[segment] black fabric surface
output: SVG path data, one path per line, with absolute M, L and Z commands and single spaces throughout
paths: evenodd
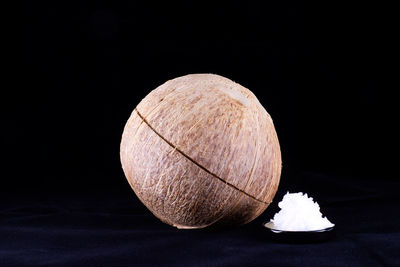
M 274 201 L 264 214 L 254 221 L 244 226 L 233 228 L 188 230 L 178 230 L 159 221 L 138 201 L 133 192 L 127 190 L 118 195 L 107 193 L 76 194 L 72 193 L 61 195 L 1 195 L 0 212 L 0 266 L 45 266 L 49 265 L 62 266 L 196 266 L 400 266 L 400 234 L 399 197 L 397 193 L 400 184 L 396 181 L 384 180 L 380 183 L 363 178 L 353 178 L 312 173 L 304 173 L 298 177 L 298 183 L 308 188 L 308 192 L 320 204 L 322 213 L 336 225 L 336 234 L 333 239 L 318 243 L 292 244 L 275 242 L 260 224 L 270 219 L 279 209 L 276 204 L 286 192 L 294 187 L 303 187 L 293 183 L 289 187 L 283 179 Z M 11 198 L 15 204 L 9 206 Z

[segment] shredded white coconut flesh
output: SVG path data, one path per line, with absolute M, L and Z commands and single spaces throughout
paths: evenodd
M 274 225 L 274 229 L 285 231 L 312 231 L 319 230 L 335 226 L 325 217 L 322 217 L 322 213 L 320 212 L 320 208 L 318 203 L 313 201 L 313 198 L 309 197 L 301 192 L 297 193 L 290 193 L 288 192 L 278 204 L 278 205 L 281 210 L 277 213 L 276 213 L 271 221 Z

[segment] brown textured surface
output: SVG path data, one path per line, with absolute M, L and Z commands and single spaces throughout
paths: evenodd
M 253 196 L 249 194 L 245 191 L 226 181 L 220 177 L 215 174 L 211 172 L 206 168 L 194 160 L 189 156 L 186 154 L 175 145 L 170 142 L 164 137 L 148 123 L 148 121 L 136 110 L 135 110 L 137 114 L 150 129 L 155 133 L 163 140 L 173 148 L 174 148 L 174 152 L 178 152 L 183 156 L 201 169 L 207 173 L 208 173 L 217 179 L 237 190 L 248 196 L 252 198 L 254 198 Z M 255 199 L 258 200 L 256 201 L 263 202 L 262 200 Z
M 281 168 L 281 162 L 279 144 L 271 118 L 252 93 L 245 88 L 221 76 L 208 74 L 196 74 L 181 77 L 167 82 L 151 92 L 138 106 L 126 124 L 121 143 L 121 161 L 126 176 L 135 192 L 143 203 L 159 218 L 165 222 L 181 228 L 193 228 L 204 227 L 215 222 L 237 224 L 248 223 L 264 211 L 272 200 L 278 186 Z
M 134 133 L 127 131 L 127 135 L 134 134 L 135 138 L 123 138 L 123 147 L 130 148 L 121 151 L 121 156 L 128 161 L 133 163 L 123 168 L 130 184 L 141 201 L 160 219 L 172 225 L 183 227 L 203 227 L 212 223 L 220 217 L 227 207 L 233 206 L 235 200 L 239 198 L 241 192 L 227 185 L 206 172 L 184 157 L 162 139 L 157 136 L 146 124 L 142 123 L 134 129 Z M 134 111 L 130 121 L 137 125 L 140 118 Z

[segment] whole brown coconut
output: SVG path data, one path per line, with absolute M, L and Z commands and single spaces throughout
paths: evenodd
M 272 201 L 278 187 L 281 170 L 281 156 L 279 143 L 271 118 L 252 92 L 240 85 L 226 78 L 211 74 L 191 74 L 168 81 L 151 92 L 143 99 L 132 113 L 126 124 L 121 141 L 120 154 L 123 169 L 129 183 L 138 197 L 154 215 L 164 222 L 179 228 L 203 228 L 216 223 L 223 224 L 238 225 L 248 223 L 260 215 Z

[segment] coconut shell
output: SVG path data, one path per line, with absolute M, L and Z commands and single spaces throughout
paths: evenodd
M 211 74 L 191 74 L 168 81 L 151 92 L 141 101 L 132 113 L 126 125 L 122 136 L 120 152 L 122 166 L 127 180 L 138 197 L 154 215 L 164 222 L 179 228 L 202 228 L 216 223 L 223 224 L 238 225 L 248 223 L 260 215 L 272 201 L 278 187 L 281 170 L 281 156 L 278 138 L 271 118 L 252 92 L 240 85 L 226 78 Z

